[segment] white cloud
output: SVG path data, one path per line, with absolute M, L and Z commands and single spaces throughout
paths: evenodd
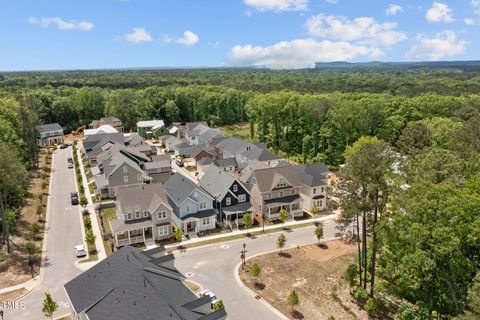
M 186 46 L 190 46 L 195 44 L 199 42 L 199 38 L 198 35 L 188 30 L 187 29 L 184 33 L 182 38 L 179 38 L 175 40 L 176 43 L 185 45 Z
M 389 46 L 408 39 L 406 34 L 396 30 L 398 24 L 389 22 L 383 23 L 377 23 L 373 17 L 359 17 L 352 20 L 342 16 L 329 16 L 324 14 L 320 14 L 310 18 L 305 25 L 309 34 L 323 38 L 334 40 L 349 41 L 356 41 L 362 44 L 384 45 Z
M 174 38 L 168 35 L 163 35 L 161 38 L 161 42 L 165 43 L 166 44 L 174 42 L 174 43 L 181 44 L 186 46 L 190 46 L 195 44 L 199 42 L 199 38 L 197 34 L 196 34 L 191 31 L 187 30 L 183 33 L 183 37 L 179 38 Z
M 471 25 L 475 24 L 475 21 L 473 19 L 469 18 L 465 18 L 464 21 L 465 24 L 467 25 Z
M 326 2 L 331 4 L 335 4 L 339 1 L 337 0 L 325 0 Z
M 432 22 L 446 22 L 444 23 L 453 22 L 454 20 L 452 10 L 449 8 L 447 4 L 442 3 L 438 2 L 434 2 L 432 6 L 428 11 L 427 9 L 426 17 L 427 21 Z
M 471 5 L 473 6 L 475 14 L 480 15 L 480 0 L 471 0 Z
M 36 24 L 45 27 L 52 25 L 56 25 L 60 30 L 80 30 L 87 31 L 91 30 L 94 26 L 94 24 L 90 22 L 84 21 L 69 20 L 69 21 L 64 20 L 58 17 L 45 17 L 41 18 L 31 17 L 27 20 L 32 24 Z
M 414 45 L 405 55 L 405 59 L 410 60 L 439 60 L 448 56 L 452 56 L 464 53 L 466 49 L 467 42 L 458 38 L 454 30 L 446 30 L 430 38 L 424 34 L 417 35 L 418 44 Z
M 143 28 L 134 28 L 133 31 L 122 36 L 122 40 L 123 39 L 129 42 L 136 43 L 148 42 L 152 41 L 152 38 L 150 34 Z
M 303 11 L 307 10 L 308 6 L 309 0 L 244 0 L 245 4 L 254 8 L 260 11 L 273 11 L 277 12 L 288 11 Z
M 275 68 L 304 68 L 313 67 L 315 62 L 326 61 L 351 60 L 362 56 L 376 59 L 382 57 L 383 53 L 379 48 L 356 45 L 351 44 L 347 42 L 334 42 L 327 40 L 318 41 L 314 39 L 308 38 L 306 39 L 297 39 L 290 41 L 283 41 L 266 47 L 247 45 L 238 45 L 232 48 L 229 53 L 229 61 L 235 65 L 246 65 L 267 66 Z
M 386 11 L 386 15 L 389 16 L 393 16 L 397 14 L 398 13 L 403 11 L 403 9 L 400 5 L 394 4 L 389 4 L 389 5 Z

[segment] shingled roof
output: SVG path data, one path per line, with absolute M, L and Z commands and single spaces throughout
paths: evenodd
M 152 184 L 146 184 L 134 186 L 122 187 L 118 189 L 116 196 L 117 199 L 123 212 L 131 212 L 136 210 L 152 212 L 162 203 L 169 208 L 172 209 L 168 203 L 164 188 L 161 183 L 154 183 Z
M 316 163 L 312 164 L 304 165 L 299 165 L 295 167 L 295 171 L 298 173 L 299 177 L 304 185 L 312 187 L 323 185 L 327 185 L 327 177 L 328 169 L 324 163 Z
M 284 166 L 280 167 L 276 167 L 264 169 L 256 170 L 254 172 L 256 184 L 260 192 L 269 192 L 275 187 L 274 184 L 275 179 L 279 176 L 284 178 L 292 187 L 297 187 L 301 186 L 301 181 L 298 176 L 298 175 L 293 166 Z

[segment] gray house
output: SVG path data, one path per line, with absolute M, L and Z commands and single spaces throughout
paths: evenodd
M 156 240 L 160 240 L 170 238 L 172 234 L 171 221 L 172 209 L 168 202 L 162 183 L 150 184 L 124 187 L 118 188 L 116 199 L 116 210 L 117 218 L 110 221 L 110 225 L 115 243 L 118 246 L 137 243 L 154 244 Z
M 119 250 L 64 285 L 71 309 L 72 319 L 83 320 L 137 319 L 142 320 L 157 320 L 161 319 L 178 320 L 224 320 L 228 317 L 224 308 L 214 311 L 211 307 L 211 301 L 209 297 L 198 298 L 183 282 L 186 278 L 175 268 L 173 254 L 165 255 L 163 247 L 144 251 L 130 246 L 125 246 Z
M 173 210 L 172 220 L 176 226 L 182 230 L 185 234 L 190 233 L 196 233 L 216 228 L 216 214 L 213 208 L 213 197 L 209 195 L 206 191 L 199 187 L 192 181 L 177 172 L 169 178 L 164 184 L 169 203 Z
M 36 142 L 38 146 L 43 147 L 51 146 L 57 144 L 62 144 L 64 140 L 63 128 L 57 123 L 53 123 L 49 124 L 40 125 L 35 127 L 36 131 Z
M 171 159 L 170 155 L 166 154 L 162 154 L 160 155 L 153 155 L 151 158 L 152 162 L 146 162 L 144 167 L 146 174 L 152 178 L 152 183 L 161 182 L 165 182 L 170 177 L 172 173 L 171 164 Z
M 314 163 L 316 164 L 301 165 L 294 167 L 303 185 L 301 189 L 301 196 L 303 199 L 303 209 L 310 212 L 314 206 L 320 211 L 326 210 L 328 177 L 328 169 L 324 163 Z

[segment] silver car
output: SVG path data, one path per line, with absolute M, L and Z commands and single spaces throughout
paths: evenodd
M 75 246 L 74 250 L 76 258 L 77 257 L 82 257 L 86 256 L 86 252 L 85 247 L 84 245 L 78 245 L 76 246 Z

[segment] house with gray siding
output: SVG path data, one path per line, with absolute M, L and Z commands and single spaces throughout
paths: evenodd
M 326 210 L 327 203 L 328 169 L 324 163 L 313 163 L 315 164 L 300 165 L 296 166 L 295 169 L 302 183 L 301 196 L 303 199 L 303 209 L 310 212 L 315 207 L 318 211 L 322 211 Z
M 63 144 L 64 139 L 64 135 L 63 128 L 57 123 L 53 123 L 49 124 L 40 125 L 35 127 L 36 131 L 36 142 L 38 146 L 42 147 L 46 147 L 51 146 L 57 144 Z
M 111 227 L 114 241 L 117 247 L 129 244 L 139 243 L 154 244 L 156 240 L 166 239 L 172 237 L 172 231 L 171 222 L 173 209 L 169 204 L 162 183 L 152 183 L 118 188 L 116 196 L 116 213 L 117 217 L 109 222 Z
M 179 173 L 174 173 L 164 184 L 169 203 L 173 210 L 172 220 L 175 225 L 182 230 L 184 234 L 196 233 L 216 228 L 216 213 L 213 207 L 213 197 L 204 190 L 196 185 L 193 181 Z

